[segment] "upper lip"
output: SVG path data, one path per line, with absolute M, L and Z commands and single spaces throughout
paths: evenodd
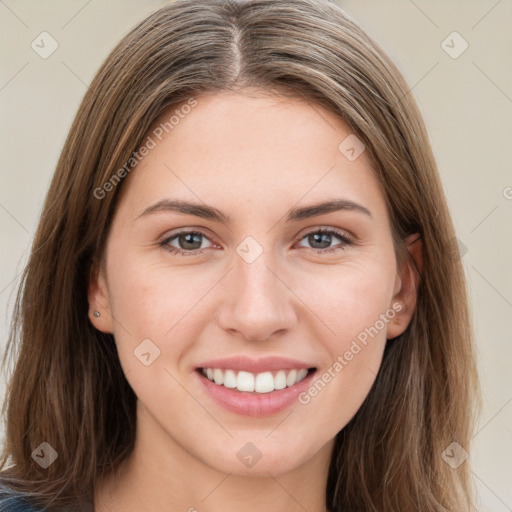
M 235 356 L 206 361 L 198 365 L 198 368 L 229 369 L 254 373 L 258 373 L 275 370 L 307 369 L 316 367 L 312 364 L 287 357 L 269 356 L 257 359 L 253 359 L 246 356 Z

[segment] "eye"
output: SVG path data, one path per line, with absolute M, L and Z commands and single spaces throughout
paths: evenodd
M 310 247 L 316 252 L 320 254 L 328 252 L 333 252 L 339 250 L 344 250 L 346 245 L 349 245 L 353 243 L 351 239 L 345 234 L 337 230 L 324 228 L 320 228 L 310 232 L 305 235 L 300 239 L 301 241 L 306 239 L 314 247 Z M 336 238 L 342 242 L 341 247 L 328 247 L 332 242 L 333 237 Z
M 169 252 L 181 255 L 182 256 L 188 256 L 202 253 L 204 248 L 201 239 L 208 240 L 208 239 L 204 233 L 197 231 L 182 231 L 164 239 L 158 244 Z M 174 240 L 178 247 L 171 245 Z
M 201 253 L 207 248 L 203 244 L 204 240 L 209 240 L 205 234 L 199 231 L 188 231 L 184 230 L 165 238 L 158 244 L 168 252 L 182 256 L 193 256 Z M 346 245 L 350 245 L 353 243 L 349 236 L 337 230 L 324 228 L 319 228 L 304 235 L 298 240 L 301 241 L 307 239 L 308 243 L 313 245 L 311 249 L 320 254 L 344 250 Z M 329 247 L 334 239 L 340 240 L 342 245 L 339 247 Z

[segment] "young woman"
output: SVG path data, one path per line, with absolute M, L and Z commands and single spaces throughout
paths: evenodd
M 473 510 L 469 465 L 464 456 L 469 449 L 477 388 L 471 320 L 463 268 L 454 253 L 455 234 L 426 130 L 410 90 L 396 67 L 374 41 L 336 5 L 324 0 L 209 0 L 178 0 L 147 17 L 118 44 L 94 78 L 78 111 L 52 180 L 18 297 L 8 353 L 17 358 L 5 403 L 7 432 L 2 468 L 3 510 L 186 511 L 327 511 L 430 512 Z

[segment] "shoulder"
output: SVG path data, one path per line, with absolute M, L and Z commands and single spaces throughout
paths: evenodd
M 43 510 L 30 504 L 30 499 L 20 492 L 16 491 L 4 486 L 0 485 L 0 512 L 43 512 Z

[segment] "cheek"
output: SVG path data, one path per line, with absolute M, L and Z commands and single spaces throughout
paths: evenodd
M 351 317 L 345 322 L 339 321 L 337 325 L 339 332 L 335 337 L 331 337 L 329 343 L 324 344 L 328 351 L 328 361 L 317 372 L 315 378 L 307 389 L 298 396 L 298 401 L 305 409 L 304 414 L 310 421 L 304 422 L 314 426 L 320 420 L 329 436 L 333 436 L 348 424 L 360 408 L 368 395 L 378 373 L 381 364 L 386 341 L 386 334 L 385 323 L 379 320 L 375 321 L 368 327 L 368 311 L 363 315 L 359 314 L 359 317 Z
M 183 368 L 187 366 L 186 357 L 197 340 L 201 339 L 204 330 L 215 310 L 215 296 L 214 289 L 219 277 L 216 272 L 200 273 L 192 267 L 172 268 L 164 262 L 148 263 L 148 259 L 127 252 L 116 261 L 109 270 L 109 286 L 113 299 L 111 304 L 115 323 L 115 337 L 119 356 L 123 370 L 130 384 L 138 396 L 150 400 L 155 393 L 165 400 L 183 392 L 178 383 L 183 377 Z
M 326 415 L 324 411 L 332 411 L 329 422 L 335 433 L 350 420 L 360 407 L 369 392 L 379 370 L 386 342 L 387 326 L 394 319 L 395 311 L 389 306 L 395 276 L 384 263 L 371 263 L 365 264 L 361 263 L 340 267 L 340 272 L 332 273 L 329 279 L 316 280 L 316 294 L 306 288 L 301 292 L 306 296 L 315 298 L 308 306 L 322 322 L 322 327 L 317 331 L 327 353 L 327 357 L 315 380 L 307 391 L 299 398 L 299 402 L 308 407 L 311 417 Z
M 193 311 L 208 288 L 204 279 L 179 269 L 172 269 L 161 264 L 148 263 L 144 258 L 132 256 L 120 261 L 111 269 L 110 274 L 111 291 L 113 295 L 112 308 L 116 319 L 125 326 L 134 338 L 152 337 L 163 339 L 170 336 L 175 326 L 182 321 L 188 321 L 189 313 Z
M 377 327 L 385 337 L 387 324 L 378 321 L 390 308 L 390 299 L 392 295 L 395 275 L 383 262 L 362 261 L 356 262 L 349 262 L 345 265 L 341 264 L 338 269 L 333 267 L 324 269 L 313 277 L 302 282 L 298 295 L 306 298 L 305 303 L 314 315 L 328 328 L 325 332 L 330 332 L 332 336 L 328 336 L 331 353 L 343 351 L 348 348 L 347 343 L 359 336 L 364 339 L 366 330 L 372 328 L 378 322 Z
M 178 272 L 170 273 L 169 269 L 159 268 L 146 262 L 138 261 L 136 257 L 127 257 L 111 266 L 109 283 L 112 313 L 114 320 L 114 334 L 121 363 L 126 376 L 138 394 L 148 387 L 163 389 L 169 387 L 169 375 L 161 370 L 166 367 L 172 373 L 191 340 L 197 339 L 195 329 L 200 329 L 200 322 L 194 322 L 199 308 L 194 308 L 201 296 L 200 283 L 194 286 Z

